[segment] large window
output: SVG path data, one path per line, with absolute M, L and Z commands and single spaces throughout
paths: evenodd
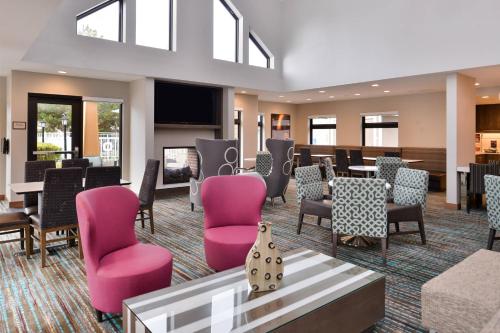
M 136 0 L 136 44 L 138 45 L 163 49 L 169 50 L 173 50 L 174 6 L 174 0 Z
M 257 133 L 257 147 L 258 151 L 263 151 L 264 149 L 264 116 L 263 114 L 259 114 L 257 117 L 257 126 L 258 124 Z
M 123 24 L 122 20 L 123 12 L 123 0 L 109 0 L 98 5 L 77 16 L 77 34 L 84 36 L 122 42 L 123 40 Z
M 314 145 L 336 145 L 336 117 L 317 117 L 309 119 L 310 123 L 309 125 L 310 129 L 310 143 Z
M 368 115 L 362 116 L 362 146 L 368 146 L 398 147 L 398 114 L 382 114 L 380 115 Z
M 271 63 L 272 57 L 267 49 L 259 38 L 255 34 L 251 32 L 249 35 L 249 65 L 256 66 L 266 68 L 273 68 Z
M 241 62 L 241 55 L 240 38 L 242 18 L 233 5 L 227 0 L 213 0 L 214 7 L 213 8 L 213 57 L 217 59 L 235 62 Z

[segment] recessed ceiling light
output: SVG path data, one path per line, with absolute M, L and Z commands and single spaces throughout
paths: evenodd
M 480 86 L 480 84 L 481 83 L 477 82 L 476 81 L 475 86 Z
M 335 96 L 329 96 L 330 100 L 331 99 L 335 98 Z
M 247 92 L 248 91 L 242 90 L 241 93 L 246 94 Z
M 379 84 L 375 83 L 376 84 L 372 84 L 371 87 L 379 87 Z
M 360 96 L 362 94 L 358 93 L 353 94 L 356 96 Z
M 309 98 L 306 98 L 307 101 L 311 101 L 313 99 Z
M 279 98 L 284 98 L 285 96 L 284 95 L 280 95 Z
M 388 90 L 384 90 L 384 93 L 390 93 L 392 91 Z
M 480 98 L 487 99 L 490 97 L 488 96 L 483 96 Z
M 61 70 L 56 71 L 60 74 L 67 74 L 67 72 L 62 70 Z
M 291 103 L 291 101 L 289 100 L 285 101 L 288 103 Z
M 320 89 L 319 93 L 325 93 L 327 91 L 321 90 Z

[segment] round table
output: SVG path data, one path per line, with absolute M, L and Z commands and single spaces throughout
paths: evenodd
M 355 165 L 353 166 L 349 166 L 348 169 L 352 171 L 363 172 L 365 173 L 367 178 L 370 178 L 372 174 L 378 171 L 378 167 L 374 166 Z

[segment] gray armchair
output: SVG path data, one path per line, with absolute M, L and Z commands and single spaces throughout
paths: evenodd
M 197 138 L 195 144 L 199 159 L 200 168 L 198 177 L 197 179 L 191 178 L 190 181 L 190 194 L 191 210 L 193 211 L 195 206 L 202 206 L 201 197 L 201 189 L 203 181 L 210 176 L 229 175 L 233 175 L 238 163 L 238 158 L 239 154 L 238 149 L 238 140 L 201 139 Z
M 271 198 L 271 201 L 274 207 L 274 198 L 279 197 L 286 203 L 285 195 L 288 185 L 293 164 L 294 152 L 294 140 L 266 139 L 266 146 L 272 157 L 272 166 L 270 174 L 268 176 L 264 176 L 267 188 L 267 197 Z

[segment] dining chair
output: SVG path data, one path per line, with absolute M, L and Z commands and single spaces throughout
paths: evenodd
M 311 154 L 311 150 L 308 148 L 300 148 L 299 153 L 300 153 L 299 160 L 299 165 L 300 167 L 311 166 L 313 163 Z
M 105 167 L 89 167 L 86 169 L 84 190 L 89 190 L 94 188 L 103 187 L 109 186 L 120 185 L 121 173 L 121 168 L 117 166 L 109 166 Z
M 350 165 L 355 166 L 363 166 L 364 162 L 362 152 L 361 150 L 349 150 L 350 160 Z M 366 175 L 362 172 L 350 171 L 351 176 L 364 177 Z
M 41 257 L 41 265 L 45 268 L 46 258 L 46 248 L 47 244 L 64 241 L 73 241 L 78 238 L 78 243 L 80 258 L 82 258 L 81 245 L 76 213 L 75 198 L 78 193 L 82 191 L 82 168 L 64 168 L 62 169 L 47 169 L 45 173 L 43 191 L 40 195 L 38 213 L 30 216 L 30 222 L 32 227 L 31 234 L 32 238 L 39 242 Z M 66 231 L 65 237 L 55 237 L 48 239 L 46 235 L 59 231 Z M 34 243 L 30 241 L 30 246 Z
M 25 176 L 24 178 L 25 182 L 39 182 L 44 180 L 45 172 L 47 169 L 56 168 L 56 163 L 52 160 L 42 160 L 38 161 L 25 161 Z M 25 214 L 29 216 L 38 213 L 38 193 L 28 193 L 24 195 L 24 200 L 23 205 Z
M 86 158 L 76 158 L 74 159 L 66 159 L 62 160 L 62 168 L 77 167 L 81 168 L 84 176 L 86 172 L 86 170 L 90 165 L 90 161 Z
M 470 213 L 472 198 L 474 198 L 476 203 L 476 208 L 481 207 L 482 203 L 482 196 L 485 192 L 485 183 L 484 179 L 485 175 L 495 175 L 495 171 L 496 167 L 492 164 L 482 164 L 470 163 L 469 184 L 467 191 L 467 196 L 466 207 L 467 213 Z
M 500 177 L 492 175 L 484 175 L 485 186 L 487 206 L 487 216 L 490 230 L 489 231 L 489 235 L 487 243 L 487 249 L 492 250 L 494 241 L 500 239 L 500 237 L 496 237 L 496 231 L 500 229 Z
M 145 220 L 149 220 L 150 223 L 151 233 L 154 234 L 154 226 L 153 205 L 155 197 L 155 193 L 160 163 L 160 160 L 148 159 L 145 170 L 140 190 L 138 197 L 139 198 L 140 206 L 138 212 L 140 216 L 139 220 L 141 221 L 141 227 L 144 228 L 145 224 Z
M 387 219 L 386 196 L 386 185 L 385 180 L 381 179 L 365 178 L 347 178 L 339 177 L 334 179 L 332 199 L 332 238 L 333 246 L 332 253 L 335 258 L 337 254 L 337 244 L 339 235 L 345 235 L 362 237 L 377 238 L 381 239 L 382 255 L 385 260 L 387 253 Z
M 349 168 L 349 164 L 347 152 L 345 149 L 336 149 L 335 153 L 336 161 L 336 172 L 337 176 L 347 177 L 350 175 Z
M 408 163 L 400 161 L 396 162 L 382 162 L 377 165 L 377 170 L 375 174 L 375 178 L 383 179 L 391 186 L 387 190 L 387 199 L 392 201 L 393 195 L 394 185 L 397 173 L 400 168 L 408 168 Z
M 173 256 L 168 250 L 161 246 L 140 243 L 137 239 L 134 226 L 136 215 L 140 205 L 138 198 L 131 190 L 120 186 L 111 186 L 84 191 L 76 196 L 76 204 L 81 233 L 82 247 L 84 255 L 85 271 L 91 303 L 96 312 L 98 322 L 102 322 L 104 313 L 121 314 L 124 300 L 135 296 L 141 295 L 170 286 L 172 273 Z
M 323 194 L 323 185 L 321 173 L 319 166 L 315 165 L 316 166 L 299 167 L 295 169 L 295 172 L 297 200 L 300 207 L 297 229 L 297 234 L 300 234 L 303 223 L 304 215 L 311 215 L 317 217 L 317 224 L 320 225 L 323 218 L 331 219 L 331 215 L 332 205 L 331 196 Z
M 332 187 L 330 184 L 330 182 L 336 177 L 335 172 L 332 160 L 330 157 L 327 157 L 323 159 L 323 163 L 324 165 L 327 183 L 328 184 L 329 194 L 333 193 L 332 192 Z
M 399 158 L 401 157 L 401 153 L 399 152 L 384 152 L 384 156 L 387 157 L 399 157 Z
M 399 168 L 394 183 L 393 200 L 387 204 L 388 231 L 390 236 L 401 234 L 412 234 L 419 233 L 421 238 L 422 244 L 426 245 L 426 240 L 423 216 L 425 212 L 428 191 L 429 177 L 429 172 L 424 170 L 420 170 L 404 168 Z M 399 224 L 403 223 L 413 222 L 417 222 L 418 226 L 418 230 L 400 231 Z M 390 225 L 395 224 L 395 232 L 390 232 Z

